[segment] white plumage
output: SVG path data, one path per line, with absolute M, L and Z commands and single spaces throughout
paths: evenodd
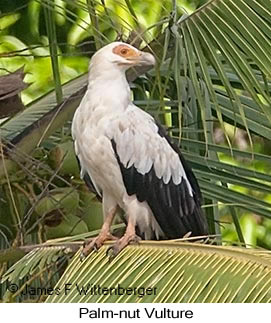
M 146 239 L 157 238 L 170 238 L 177 235 L 181 236 L 188 231 L 194 231 L 189 226 L 191 219 L 183 220 L 190 214 L 185 214 L 185 208 L 191 213 L 190 218 L 192 218 L 194 210 L 197 206 L 197 183 L 190 183 L 178 150 L 172 145 L 167 136 L 161 133 L 161 128 L 150 115 L 141 110 L 132 103 L 130 91 L 125 72 L 129 67 L 143 64 L 154 65 L 155 59 L 151 54 L 142 52 L 127 44 L 115 42 L 102 48 L 92 57 L 89 69 L 89 76 L 88 89 L 74 116 L 72 127 L 75 151 L 81 165 L 81 178 L 87 176 L 103 201 L 104 225 L 99 236 L 88 244 L 84 250 L 85 256 L 91 249 L 98 249 L 107 238 L 112 238 L 109 233 L 109 229 L 112 222 L 117 208 L 122 208 L 125 212 L 128 224 L 126 234 L 116 242 L 112 249 L 114 255 L 136 238 L 135 227 L 138 227 L 140 235 Z M 199 213 L 195 225 L 201 226 L 198 231 L 206 233 L 206 219 Z M 157 206 L 162 201 L 154 202 L 157 197 L 155 192 L 164 196 L 163 205 Z M 176 223 L 180 224 L 183 228 L 175 230 Z M 189 199 L 189 203 L 183 201 L 182 195 Z M 168 208 L 169 212 L 163 216 L 160 209 L 164 212 Z M 184 202 L 176 202 L 179 198 Z

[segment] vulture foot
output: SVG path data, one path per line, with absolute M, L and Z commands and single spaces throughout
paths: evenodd
M 99 235 L 95 238 L 90 239 L 85 241 L 83 246 L 83 250 L 81 252 L 80 256 L 80 260 L 82 261 L 89 255 L 91 251 L 95 251 L 96 252 L 101 248 L 105 241 L 110 240 L 117 240 L 118 238 L 114 236 L 109 232 L 105 232 L 101 231 Z
M 137 244 L 142 239 L 135 234 L 132 234 L 130 235 L 126 233 L 123 237 L 119 239 L 110 247 L 108 249 L 106 253 L 109 258 L 110 261 L 118 255 L 120 251 L 130 244 Z
M 107 215 L 101 230 L 98 236 L 95 238 L 90 239 L 85 242 L 82 251 L 80 255 L 80 260 L 83 261 L 88 255 L 91 251 L 95 251 L 97 252 L 102 246 L 106 240 L 115 240 L 119 239 L 115 237 L 110 233 L 110 227 L 114 218 L 117 208 L 118 207 L 113 207 Z

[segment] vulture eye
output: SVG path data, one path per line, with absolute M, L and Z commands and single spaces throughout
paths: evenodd
M 129 56 L 129 57 L 132 56 L 138 56 L 136 52 L 132 49 L 125 45 L 121 45 L 123 44 L 119 45 L 114 48 L 113 49 L 113 53 L 125 58 Z
M 127 54 L 129 50 L 126 48 L 123 48 L 123 50 L 122 48 L 120 52 L 122 55 L 126 55 Z

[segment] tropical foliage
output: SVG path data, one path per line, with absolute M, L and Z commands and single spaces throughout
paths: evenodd
M 142 242 L 141 246 L 132 246 L 126 249 L 113 261 L 109 263 L 105 246 L 97 253 L 90 256 L 87 261 L 81 262 L 77 251 L 65 272 L 54 287 L 46 302 L 165 302 L 239 302 L 271 302 L 271 269 L 270 252 L 257 251 L 250 249 L 242 249 L 235 247 L 225 247 L 185 242 L 156 242 Z M 68 252 L 76 249 L 76 244 L 70 243 L 69 247 L 61 247 L 61 242 L 54 241 L 55 246 L 47 247 L 33 250 L 9 270 L 5 277 L 18 284 L 30 273 L 38 273 L 42 275 L 46 269 L 45 262 L 51 268 L 61 264 L 65 261 Z M 31 292 L 26 281 L 16 293 L 7 292 L 3 301 L 11 301 L 23 292 Z M 45 290 L 39 298 L 41 300 L 48 295 Z
M 221 244 L 221 228 L 223 244 L 248 244 L 271 248 L 270 142 L 271 115 L 270 111 L 271 95 L 271 61 L 269 53 L 271 49 L 271 0 L 226 0 L 196 1 L 146 1 L 96 1 L 26 0 L 21 8 L 18 0 L 1 5 L 0 55 L 3 72 L 14 71 L 23 65 L 27 74 L 24 81 L 32 83 L 21 95 L 27 108 L 1 122 L 0 171 L 0 231 L 2 248 L 13 247 L 0 253 L 1 271 L 12 281 L 20 285 L 29 281 L 42 285 L 49 282 L 61 288 L 67 279 L 85 284 L 90 276 L 97 282 L 113 286 L 121 273 L 124 286 L 154 285 L 156 272 L 160 272 L 162 282 L 169 281 L 168 286 L 180 286 L 175 281 L 182 282 L 183 289 L 177 293 L 164 293 L 162 286 L 156 298 L 119 298 L 124 301 L 270 301 L 270 257 L 267 251 L 254 251 L 229 247 L 167 242 L 144 243 L 142 247 L 130 247 L 109 265 L 103 252 L 91 256 L 81 265 L 73 241 L 90 236 L 100 227 L 102 221 L 100 203 L 87 190 L 80 178 L 73 151 L 70 133 L 70 120 L 84 93 L 87 81 L 88 58 L 101 46 L 117 38 L 121 38 L 154 53 L 157 59 L 157 67 L 152 70 L 140 69 L 128 71 L 127 76 L 131 84 L 135 103 L 152 114 L 162 122 L 176 141 L 181 141 L 183 154 L 190 163 L 199 181 L 204 198 L 203 205 L 210 227 L 210 233 L 216 235 L 215 244 Z M 66 297 L 49 296 L 47 301 L 98 301 L 94 298 L 70 295 Z M 7 292 L 4 299 L 24 300 L 18 293 L 11 295 Z M 112 301 L 114 298 L 100 297 L 100 301 Z M 117 224 L 117 232 L 123 229 L 123 224 Z M 20 34 L 19 29 L 29 30 L 29 33 Z M 68 264 L 65 275 L 58 279 Z M 173 276 L 171 271 L 175 268 L 179 268 Z M 35 244 L 30 248 L 24 248 L 29 244 Z

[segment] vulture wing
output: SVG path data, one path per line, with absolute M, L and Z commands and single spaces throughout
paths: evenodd
M 131 105 L 112 128 L 111 143 L 117 159 L 128 195 L 135 195 L 140 202 L 146 201 L 166 237 L 172 239 L 183 237 L 189 231 L 194 236 L 207 234 L 207 223 L 206 218 L 202 211 L 200 206 L 201 194 L 197 181 L 192 171 L 185 161 L 178 147 L 171 142 L 169 137 L 161 126 L 155 122 L 151 116 L 133 105 Z

